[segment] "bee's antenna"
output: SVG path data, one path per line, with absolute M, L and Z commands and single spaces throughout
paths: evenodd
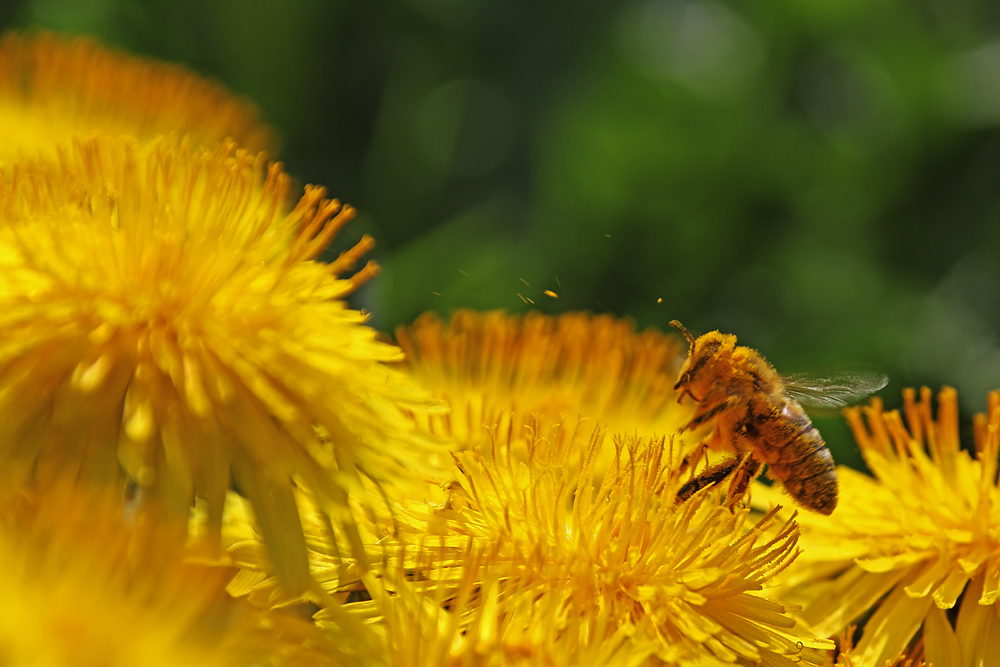
M 688 342 L 691 347 L 693 348 L 695 342 L 694 338 L 679 321 L 675 320 L 671 320 L 669 324 L 673 327 L 679 330 L 684 336 Z

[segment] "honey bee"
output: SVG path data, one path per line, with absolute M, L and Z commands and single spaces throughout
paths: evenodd
M 888 380 L 883 373 L 859 371 L 820 379 L 780 376 L 761 354 L 752 348 L 737 345 L 735 336 L 714 331 L 695 338 L 676 320 L 669 323 L 684 335 L 691 347 L 674 386 L 680 402 L 689 395 L 697 405 L 693 417 L 681 430 L 691 430 L 714 420 L 714 429 L 702 444 L 710 448 L 729 447 L 738 456 L 711 467 L 682 485 L 677 494 L 677 502 L 683 502 L 699 490 L 732 476 L 728 493 L 731 503 L 741 497 L 765 463 L 771 476 L 781 483 L 791 496 L 804 507 L 825 515 L 831 514 L 837 506 L 838 490 L 834 461 L 822 438 L 802 409 L 800 402 L 819 407 L 840 407 L 884 387 Z

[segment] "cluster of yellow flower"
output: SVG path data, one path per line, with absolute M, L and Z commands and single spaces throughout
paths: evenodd
M 753 486 L 751 503 L 728 503 L 719 484 L 678 503 L 677 491 L 702 465 L 699 432 L 685 432 L 693 408 L 679 403 L 673 385 L 686 351 L 682 340 L 605 316 L 458 312 L 447 323 L 427 315 L 386 343 L 343 299 L 378 271 L 372 262 L 356 270 L 372 242 L 368 237 L 330 263 L 316 259 L 354 212 L 311 186 L 296 198 L 280 165 L 266 161 L 272 136 L 249 105 L 186 71 L 108 50 L 90 40 L 8 34 L 0 45 L 0 271 L 0 663 L 15 665 L 769 665 L 979 665 L 1000 659 L 1000 493 L 997 487 L 1000 392 L 975 424 L 973 454 L 959 446 L 955 393 L 944 390 L 935 419 L 929 392 L 905 397 L 904 417 L 875 403 L 847 414 L 873 476 L 841 468 L 841 506 L 830 516 L 793 512 L 779 487 Z

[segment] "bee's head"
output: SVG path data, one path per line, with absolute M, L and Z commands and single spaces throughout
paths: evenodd
M 727 364 L 729 355 L 735 344 L 735 336 L 714 331 L 707 333 L 695 339 L 678 321 L 674 320 L 670 324 L 682 332 L 689 344 L 689 353 L 679 373 L 674 389 L 681 392 L 681 396 L 688 394 L 694 395 L 691 390 L 696 387 L 699 389 L 698 394 L 705 394 L 700 389 L 715 382 L 719 375 L 719 366 Z

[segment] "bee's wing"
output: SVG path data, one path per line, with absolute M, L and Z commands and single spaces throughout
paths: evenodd
M 877 370 L 864 368 L 839 369 L 818 374 L 795 374 L 783 376 L 786 394 L 804 406 L 823 408 L 838 408 L 843 407 L 883 388 L 889 382 L 886 374 Z

